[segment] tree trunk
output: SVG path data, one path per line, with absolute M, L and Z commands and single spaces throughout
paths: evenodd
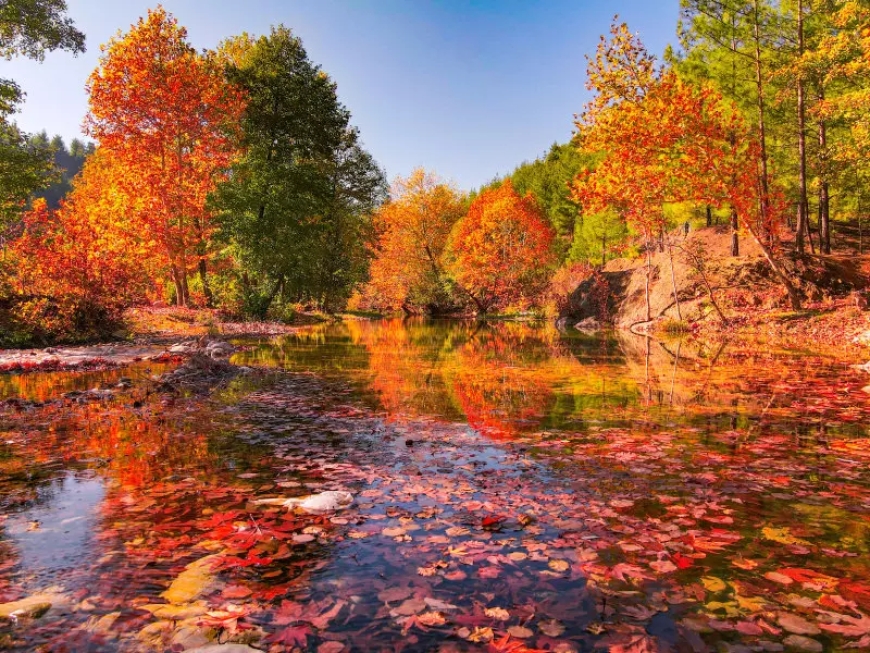
M 819 249 L 822 254 L 831 254 L 830 227 L 830 197 L 829 184 L 825 176 L 825 171 L 823 171 L 819 189 L 819 205 L 818 209 L 819 217 Z M 824 121 L 820 121 L 819 126 L 819 138 L 820 148 L 823 153 L 827 146 L 826 129 L 826 125 Z
M 763 241 L 751 225 L 747 224 L 747 228 L 754 239 L 761 249 L 773 272 L 780 281 L 787 292 L 793 310 L 801 310 L 801 300 L 797 290 L 779 265 L 776 261 L 771 250 Z
M 762 68 L 760 24 L 760 0 L 754 0 L 754 31 L 755 53 L 755 72 L 757 92 L 758 118 L 758 123 L 761 165 L 761 174 L 760 185 L 761 191 L 759 200 L 760 208 L 760 218 L 762 226 L 766 229 L 769 216 L 768 154 L 766 136 L 764 88 L 764 80 Z
M 830 233 L 830 205 L 829 186 L 827 181 L 822 181 L 819 190 L 819 205 L 818 209 L 819 217 L 819 251 L 823 254 L 831 254 Z
M 676 307 L 678 319 L 681 321 L 683 320 L 681 312 L 681 308 L 678 296 L 678 293 L 675 275 L 674 261 L 671 243 L 669 241 L 667 247 L 670 261 L 672 284 L 675 305 Z
M 652 245 L 651 238 L 648 238 L 647 245 L 647 269 L 645 289 L 646 301 L 646 321 L 651 322 L 651 304 L 650 295 L 651 273 L 651 251 Z
M 172 278 L 175 289 L 175 302 L 177 306 L 184 306 L 184 291 L 180 273 L 176 265 L 172 263 L 171 270 Z
M 797 82 L 798 139 L 799 169 L 799 201 L 795 245 L 798 252 L 803 253 L 805 246 L 805 237 L 807 230 L 808 208 L 807 185 L 806 142 L 806 105 L 803 79 L 799 78 Z M 803 56 L 804 46 L 803 0 L 798 0 L 798 50 L 799 56 Z
M 706 210 L 706 226 L 711 228 L 712 224 L 712 209 L 710 205 L 707 205 Z
M 188 281 L 188 275 L 187 271 L 186 266 L 183 266 L 180 271 L 181 282 L 181 286 L 183 294 L 183 306 L 188 307 L 190 306 L 190 297 Z
M 732 231 L 731 244 L 731 256 L 735 257 L 739 256 L 739 236 L 738 232 L 739 228 L 738 219 L 736 208 L 732 207 L 730 222 Z
M 208 279 L 207 270 L 207 264 L 204 257 L 200 257 L 198 264 L 198 273 L 206 301 L 206 306 L 210 308 L 213 306 L 213 296 Z

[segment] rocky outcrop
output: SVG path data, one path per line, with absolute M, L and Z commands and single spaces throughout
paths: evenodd
M 648 266 L 646 258 L 610 260 L 602 269 L 579 285 L 570 296 L 565 309 L 560 316 L 561 323 L 572 326 L 593 317 L 621 329 L 641 329 L 647 324 L 647 282 L 649 278 L 649 314 L 651 322 L 668 319 L 696 322 L 707 318 L 718 319 L 710 300 L 710 288 L 719 304 L 743 311 L 754 307 L 787 309 L 788 302 L 768 263 L 754 244 L 744 239 L 742 257 L 730 257 L 730 236 L 726 231 L 713 227 L 696 231 L 687 238 L 670 234 L 671 246 L 652 252 Z M 779 263 L 807 301 L 816 301 L 864 293 L 868 285 L 867 276 L 854 261 L 846 257 L 801 256 L 782 259 Z

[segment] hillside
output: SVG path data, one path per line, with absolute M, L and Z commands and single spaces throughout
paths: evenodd
M 766 312 L 785 310 L 788 305 L 785 293 L 775 279 L 757 244 L 746 238 L 741 240 L 741 257 L 730 256 L 730 234 L 727 227 L 710 227 L 697 230 L 686 236 L 681 232 L 668 234 L 671 245 L 656 250 L 651 258 L 649 296 L 651 323 L 647 323 L 646 298 L 647 258 L 612 260 L 595 276 L 583 282 L 572 294 L 562 317 L 564 324 L 574 324 L 590 318 L 608 323 L 619 329 L 649 329 L 667 322 L 685 328 L 722 323 L 710 298 L 710 290 L 726 321 L 731 324 L 751 322 Z M 835 308 L 865 308 L 868 283 L 868 256 L 841 255 L 783 257 L 782 265 L 799 286 L 807 308 L 816 311 Z

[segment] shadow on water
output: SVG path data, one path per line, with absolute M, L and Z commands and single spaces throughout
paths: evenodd
M 134 372 L 133 386 L 91 403 L 59 398 L 69 387 L 116 383 L 116 376 L 70 380 L 56 373 L 5 379 L 5 393 L 38 397 L 45 405 L 9 405 L 0 419 L 0 604 L 51 590 L 52 609 L 40 619 L 0 623 L 0 646 L 16 650 L 177 651 L 214 641 L 251 642 L 261 649 L 338 651 L 397 650 L 570 650 L 704 651 L 767 642 L 766 647 L 833 647 L 862 641 L 852 620 L 870 612 L 868 451 L 866 375 L 833 360 L 766 349 L 757 343 L 660 342 L 624 334 L 566 335 L 544 324 L 387 320 L 321 325 L 275 339 L 247 341 L 232 361 L 263 372 L 236 380 L 206 401 L 160 392 L 144 370 Z M 334 490 L 352 492 L 355 505 L 338 513 L 312 514 L 256 503 L 263 498 L 296 497 Z

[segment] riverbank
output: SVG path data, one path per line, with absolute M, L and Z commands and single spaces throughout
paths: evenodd
M 568 326 L 579 324 L 581 329 L 597 328 L 601 325 L 643 333 L 662 335 L 689 333 L 702 338 L 758 338 L 784 347 L 842 349 L 846 355 L 853 355 L 861 345 L 854 340 L 870 329 L 870 313 L 867 309 L 870 289 L 870 257 L 840 253 L 830 256 L 783 257 L 781 264 L 803 297 L 802 310 L 791 310 L 785 293 L 757 245 L 745 238 L 741 241 L 741 256 L 731 256 L 731 235 L 724 227 L 709 227 L 688 234 L 668 234 L 662 248 L 647 258 L 613 260 L 575 289 L 562 313 L 560 323 Z

